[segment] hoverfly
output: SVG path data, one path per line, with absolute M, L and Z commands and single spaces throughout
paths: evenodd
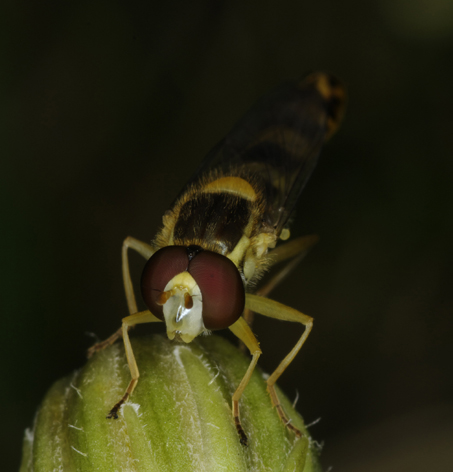
M 122 328 L 105 341 L 91 347 L 90 355 L 123 337 L 131 378 L 124 395 L 108 414 L 108 418 L 117 418 L 118 410 L 132 394 L 140 376 L 128 334 L 129 328 L 138 324 L 165 321 L 169 340 L 176 339 L 188 343 L 201 334 L 208 334 L 214 330 L 229 328 L 250 351 L 253 359 L 232 398 L 233 417 L 242 445 L 248 442 L 240 421 L 239 400 L 247 385 L 261 353 L 259 344 L 245 318 L 253 312 L 277 319 L 301 323 L 305 328 L 299 340 L 267 380 L 267 387 L 272 403 L 285 425 L 299 437 L 302 433 L 291 424 L 281 406 L 274 385 L 301 348 L 312 329 L 312 318 L 288 306 L 252 293 L 256 283 L 272 264 L 285 260 L 291 261 L 261 293 L 266 294 L 288 271 L 313 242 L 313 238 L 299 238 L 275 248 L 279 239 L 285 240 L 289 237 L 288 220 L 304 186 L 314 167 L 323 144 L 338 128 L 344 111 L 345 91 L 338 79 L 326 73 L 314 73 L 303 80 L 284 84 L 257 102 L 232 130 L 208 155 L 163 217 L 163 225 L 151 244 L 127 236 L 122 247 L 122 273 L 130 316 L 122 319 Z M 147 260 L 141 278 L 141 294 L 149 310 L 138 312 L 129 269 L 128 249 L 134 249 Z

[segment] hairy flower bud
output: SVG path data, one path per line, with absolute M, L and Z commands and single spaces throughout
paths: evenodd
M 316 460 L 316 450 L 304 427 L 302 419 L 280 391 L 279 396 L 287 414 L 304 435 L 298 439 L 283 425 L 266 391 L 266 383 L 260 371 L 256 369 L 240 401 L 241 421 L 250 441 L 247 447 L 241 446 L 231 413 L 231 397 L 248 367 L 249 359 L 228 342 L 218 336 L 200 337 L 189 345 L 172 342 L 160 336 L 133 338 L 132 343 L 141 376 L 137 387 L 130 401 L 123 406 L 117 420 L 106 419 L 106 415 L 121 396 L 130 379 L 130 375 L 122 344 L 118 343 L 96 354 L 81 370 L 55 383 L 46 396 L 36 416 L 33 428 L 25 433 L 23 458 L 20 472 L 61 471 L 144 471 L 195 472 L 238 471 L 301 471 L 308 472 L 320 470 Z

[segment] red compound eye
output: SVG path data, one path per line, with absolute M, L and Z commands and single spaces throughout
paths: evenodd
M 167 246 L 157 251 L 147 262 L 143 270 L 141 278 L 141 293 L 145 303 L 153 315 L 164 321 L 163 308 L 159 303 L 159 299 L 167 284 L 170 280 L 178 274 L 187 270 L 189 263 L 187 248 L 180 246 Z
M 233 262 L 225 256 L 209 251 L 203 250 L 194 256 L 189 265 L 189 272 L 195 280 L 199 287 L 202 294 L 203 304 L 203 321 L 206 328 L 212 330 L 223 329 L 232 325 L 241 315 L 244 309 L 245 301 L 245 293 L 244 286 L 239 271 Z

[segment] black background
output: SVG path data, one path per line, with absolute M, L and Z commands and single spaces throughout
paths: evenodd
M 348 87 L 349 101 L 345 124 L 326 148 L 299 204 L 292 235 L 318 233 L 320 242 L 286 282 L 272 296 L 315 317 L 314 330 L 302 352 L 279 382 L 291 399 L 299 392 L 298 408 L 308 422 L 323 418 L 310 431 L 325 446 L 321 462 L 337 471 L 433 471 L 450 469 L 453 457 L 452 306 L 452 202 L 453 151 L 452 86 L 453 5 L 447 0 L 313 1 L 200 1 L 139 2 L 82 0 L 77 2 L 2 2 L 1 21 L 1 121 L 0 188 L 2 268 L 1 275 L 1 425 L 2 470 L 18 469 L 23 430 L 32 424 L 34 412 L 52 382 L 84 364 L 85 349 L 92 343 L 86 331 L 104 338 L 113 332 L 127 313 L 122 287 L 120 247 L 127 234 L 149 242 L 160 224 L 162 214 L 201 159 L 258 97 L 279 82 L 317 69 L 333 71 Z M 264 352 L 260 364 L 266 371 L 272 370 L 301 333 L 297 327 L 261 318 L 254 327 Z M 133 256 L 135 277 L 139 276 L 142 260 Z M 156 328 L 140 327 L 142 333 Z

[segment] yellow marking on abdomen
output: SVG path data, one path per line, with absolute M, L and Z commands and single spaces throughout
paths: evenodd
M 305 79 L 304 84 L 308 84 L 312 83 L 318 92 L 326 102 L 327 126 L 326 139 L 329 139 L 337 130 L 342 120 L 346 103 L 346 93 L 345 89 L 339 80 L 330 74 L 320 72 L 318 73 L 313 73 Z
M 222 177 L 207 184 L 202 188 L 202 191 L 210 193 L 219 192 L 223 191 L 237 195 L 250 201 L 254 201 L 257 199 L 257 195 L 251 184 L 239 177 L 228 176 L 230 177 Z

